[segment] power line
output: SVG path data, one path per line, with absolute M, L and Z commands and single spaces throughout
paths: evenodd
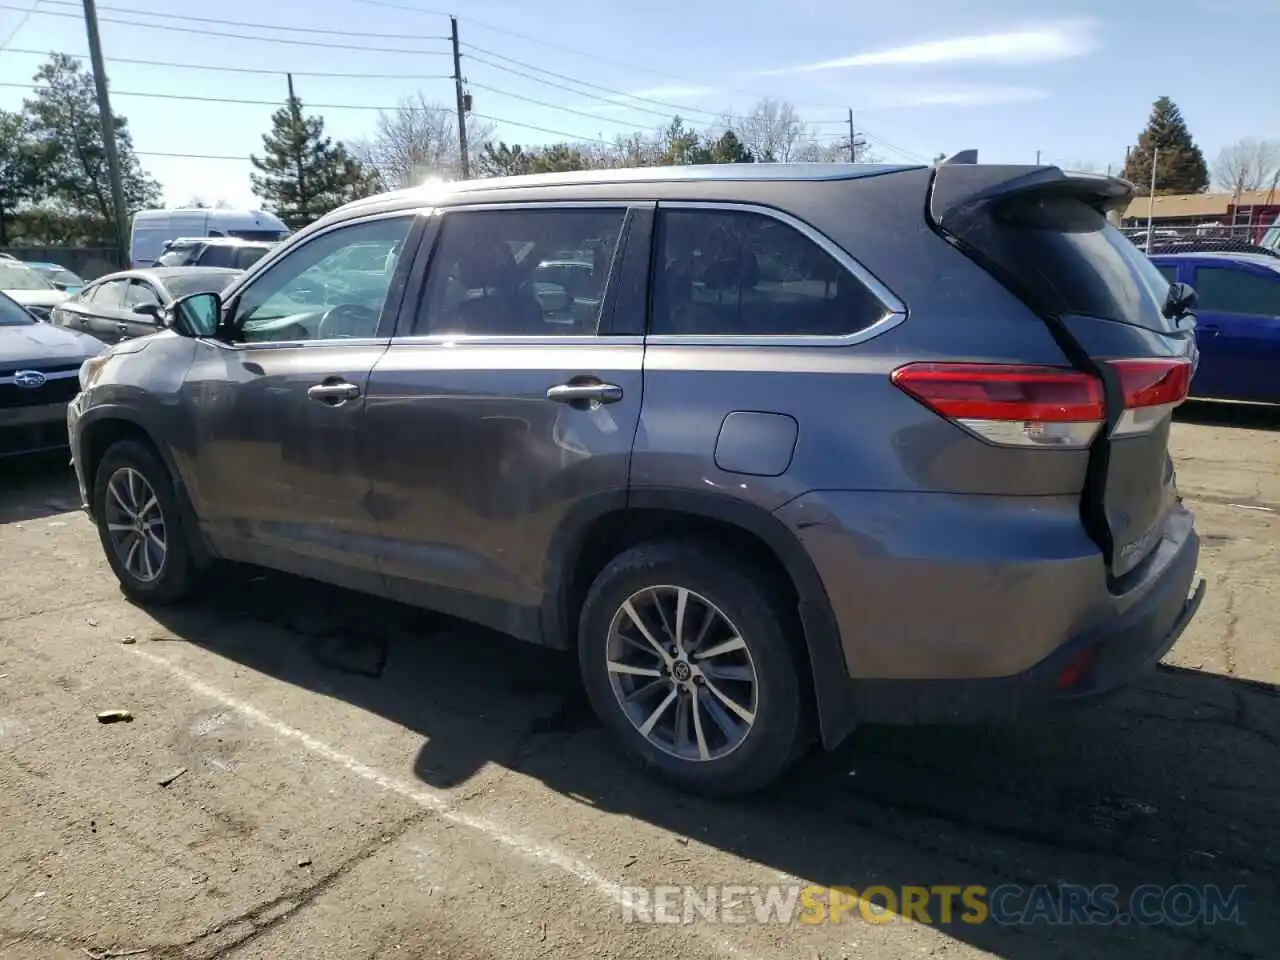
M 446 51 L 413 50 L 400 48 L 386 48 L 363 45 L 344 44 L 277 37 L 264 37 L 215 31 L 194 27 L 188 28 L 109 17 L 97 17 L 100 22 L 166 31 L 249 41 L 313 48 L 356 50 L 381 54 L 405 54 L 417 56 L 449 56 Z M 38 10 L 35 15 L 81 20 L 82 16 L 76 13 Z M 25 12 L 25 8 L 0 3 L 0 8 Z
M 448 74 L 428 75 L 362 73 L 342 73 L 291 71 L 280 69 L 258 68 L 170 62 L 122 57 L 105 57 L 106 62 L 200 71 L 282 76 L 291 72 L 296 77 L 343 79 L 361 79 L 421 81 L 452 79 Z M 10 48 L 4 52 L 11 54 L 23 54 L 46 57 L 50 54 L 47 50 Z M 75 59 L 88 60 L 87 54 L 64 54 Z
M 8 34 L 0 43 L 0 50 L 4 50 L 22 29 L 43 0 L 34 0 L 31 7 L 25 10 L 22 16 L 17 23 Z
M 514 99 L 555 110 L 615 125 L 631 126 L 637 129 L 650 129 L 652 124 L 640 124 L 630 121 L 626 121 L 578 110 L 493 87 L 473 82 L 467 80 L 466 85 L 470 88 L 483 90 Z
M 112 90 L 112 97 L 132 97 L 197 102 L 278 107 L 283 106 L 284 100 L 261 100 L 163 93 L 150 91 L 134 91 Z M 317 109 L 375 111 L 394 111 L 398 107 L 355 104 L 335 104 L 309 103 L 307 107 Z M 32 90 L 40 88 L 35 84 L 12 82 L 0 82 L 0 87 L 17 88 Z
M 263 29 L 291 33 L 402 40 L 443 41 L 449 38 L 441 36 L 428 36 L 397 33 L 377 33 L 269 24 L 212 18 L 186 14 L 159 13 L 143 9 L 105 5 L 97 8 L 100 10 L 181 22 L 205 23 L 215 25 Z M 80 0 L 42 0 L 48 5 L 80 8 Z

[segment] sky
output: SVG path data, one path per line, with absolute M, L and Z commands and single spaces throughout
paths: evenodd
M 1275 94 L 1280 8 L 1250 0 L 1037 0 L 903 0 L 871 4 L 834 0 L 654 0 L 558 5 L 469 0 L 457 15 L 464 73 L 476 113 L 492 118 L 498 138 L 527 145 L 577 138 L 598 140 L 665 125 L 677 113 L 697 129 L 748 111 L 764 96 L 793 103 L 821 143 L 847 137 L 847 110 L 877 157 L 893 162 L 927 162 L 937 155 L 977 147 L 981 161 L 1054 163 L 1119 172 L 1127 145 L 1134 143 L 1157 96 L 1173 97 L 1210 162 L 1222 147 L 1242 137 L 1280 137 L 1280 97 Z M 274 109 L 286 99 L 288 71 L 307 112 L 321 113 L 334 139 L 359 141 L 372 131 L 378 112 L 416 94 L 452 107 L 454 95 L 446 0 L 221 0 L 217 3 L 149 4 L 139 0 L 99 0 L 98 13 L 114 112 L 126 117 L 143 167 L 161 183 L 168 206 L 196 199 L 254 208 L 247 156 L 260 149 Z M 19 109 L 32 75 L 50 51 L 87 55 L 81 0 L 0 0 L 0 108 Z

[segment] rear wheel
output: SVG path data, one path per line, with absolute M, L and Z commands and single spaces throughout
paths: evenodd
M 124 440 L 110 446 L 97 467 L 94 483 L 94 512 L 103 549 L 124 593 L 135 601 L 157 604 L 174 603 L 188 596 L 195 586 L 196 572 L 183 530 L 178 503 L 167 467 L 151 448 L 134 440 Z
M 589 592 L 580 620 L 579 653 L 583 678 L 595 710 L 627 750 L 648 771 L 683 790 L 709 795 L 735 795 L 757 790 L 777 779 L 808 740 L 797 651 L 785 629 L 792 619 L 762 571 L 691 542 L 659 542 L 637 546 L 618 556 L 601 572 Z

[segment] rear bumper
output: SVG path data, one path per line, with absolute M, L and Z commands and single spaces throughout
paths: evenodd
M 1177 568 L 1167 570 L 1161 581 L 1135 607 L 1114 623 L 1076 636 L 1030 669 L 1008 677 L 968 680 L 901 681 L 887 680 L 851 680 L 855 713 L 860 721 L 899 724 L 973 724 L 1010 722 L 1072 703 L 1094 700 L 1120 689 L 1153 667 L 1173 646 L 1194 617 L 1207 587 L 1201 578 L 1191 590 L 1198 554 L 1199 538 L 1193 533 L 1178 559 Z M 1086 666 L 1068 686 L 1059 686 L 1060 677 L 1082 663 Z
M 1141 578 L 1121 594 L 1112 594 L 1103 557 L 1081 527 L 1077 497 L 1001 498 L 877 492 L 821 492 L 800 497 L 776 512 L 804 547 L 823 584 L 829 629 L 839 637 L 821 657 L 810 643 L 825 744 L 832 746 L 858 722 L 915 723 L 977 723 L 1005 721 L 1055 704 L 1097 696 L 1122 686 L 1168 651 L 1197 610 L 1204 587 L 1190 595 L 1200 549 L 1191 514 L 1179 505 L 1170 513 L 1161 542 L 1143 564 Z M 1069 683 L 1061 679 L 1068 666 L 1074 671 Z

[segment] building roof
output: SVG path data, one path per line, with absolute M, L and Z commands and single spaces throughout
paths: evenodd
M 1232 193 L 1207 193 L 1183 195 L 1165 195 L 1156 197 L 1152 214 L 1153 219 L 1162 219 L 1202 217 L 1206 219 L 1226 216 L 1233 204 L 1240 206 L 1280 204 L 1280 191 L 1273 193 L 1269 190 L 1242 191 L 1238 203 Z M 1129 204 L 1122 215 L 1124 219 L 1147 219 L 1150 203 L 1150 197 L 1135 197 Z

